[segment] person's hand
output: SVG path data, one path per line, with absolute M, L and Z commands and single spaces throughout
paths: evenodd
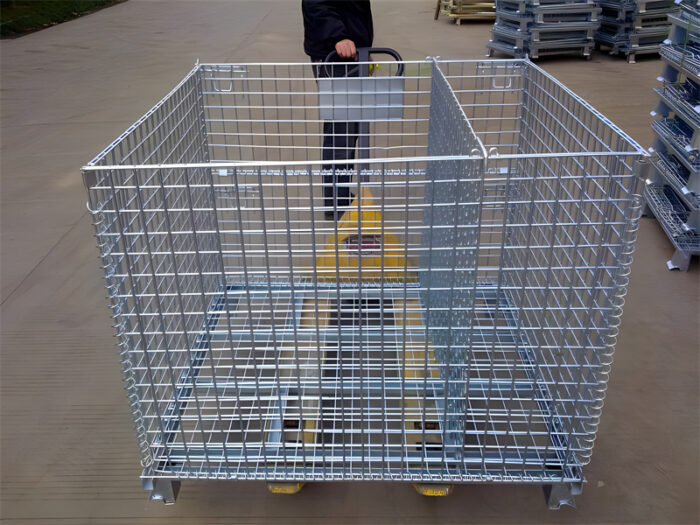
M 357 60 L 357 51 L 355 45 L 353 41 L 348 39 L 344 39 L 336 43 L 335 48 L 336 52 L 340 58 L 348 59 Z

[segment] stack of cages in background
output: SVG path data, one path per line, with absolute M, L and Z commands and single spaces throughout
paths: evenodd
M 496 21 L 492 30 L 492 39 L 486 44 L 490 56 L 494 51 L 518 58 L 536 59 L 542 56 L 570 54 L 576 54 L 589 58 L 594 46 L 594 34 L 600 25 L 598 15 L 600 10 L 593 0 L 496 0 Z
M 655 217 L 668 237 L 674 249 L 674 253 L 666 263 L 668 269 L 685 271 L 689 268 L 691 257 L 700 254 L 700 112 L 700 8 L 692 2 L 683 3 L 680 13 L 668 16 L 673 25 L 668 40 L 661 45 L 661 54 L 664 64 L 662 74 L 658 79 L 663 84 L 654 90 L 659 98 L 659 103 L 652 116 L 660 117 L 652 121 L 652 128 L 656 137 L 652 148 L 656 169 L 644 190 L 647 213 Z
M 669 32 L 670 24 L 668 16 L 678 11 L 677 2 L 673 0 L 597 0 L 598 5 L 602 8 L 600 29 L 595 36 L 596 42 L 599 46 L 607 48 L 612 55 L 622 54 L 626 56 L 629 63 L 634 63 L 637 55 L 648 54 L 658 54 L 660 45 L 665 39 Z
M 501 482 L 543 484 L 551 508 L 570 502 L 583 481 L 581 468 L 589 461 L 605 394 L 628 278 L 641 204 L 638 170 L 646 164 L 645 151 L 576 95 L 527 60 L 432 61 L 381 63 L 371 84 L 366 77 L 347 90 L 360 99 L 359 107 L 393 108 L 365 114 L 369 156 L 344 165 L 320 159 L 325 124 L 319 116 L 318 86 L 310 64 L 200 64 L 166 97 L 83 169 L 119 344 L 123 373 L 141 452 L 144 485 L 155 499 L 173 502 L 182 479 L 265 479 L 274 490 L 295 490 L 307 481 L 388 480 L 413 482 L 424 495 L 446 492 L 434 484 Z M 325 219 L 324 185 L 332 173 L 355 196 L 338 221 Z

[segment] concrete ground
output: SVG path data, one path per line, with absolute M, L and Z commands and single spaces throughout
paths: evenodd
M 698 267 L 696 259 L 688 273 L 668 272 L 664 267 L 672 248 L 654 219 L 643 219 L 608 397 L 583 495 L 577 498 L 578 510 L 547 511 L 538 487 L 479 485 L 458 486 L 450 498 L 421 498 L 407 484 L 385 483 L 310 484 L 297 496 L 273 496 L 258 482 L 185 482 L 177 505 L 168 507 L 148 501 L 140 486 L 137 450 L 121 380 L 103 286 L 79 168 L 161 98 L 191 68 L 196 58 L 210 62 L 304 60 L 299 1 L 156 1 L 130 0 L 124 4 L 2 44 L 2 517 L 9 523 L 241 523 L 452 523 L 473 522 L 698 523 Z M 634 65 L 597 53 L 591 62 L 575 58 L 544 61 L 540 64 L 646 146 L 652 142 L 649 111 L 655 107 L 654 87 L 662 66 L 660 60 L 647 58 Z M 489 24 L 453 25 L 444 18 L 432 22 L 433 0 L 374 1 L 377 44 L 395 47 L 408 59 L 437 55 L 447 58 L 481 58 L 489 35 Z

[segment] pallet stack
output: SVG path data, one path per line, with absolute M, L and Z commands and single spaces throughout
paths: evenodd
M 659 52 L 659 46 L 668 34 L 670 26 L 668 15 L 678 11 L 678 7 L 673 0 L 597 0 L 601 10 L 601 26 L 595 37 L 597 45 L 610 49 L 610 54 L 622 54 L 626 56 L 629 63 L 634 63 L 637 54 L 655 54 Z
M 685 5 L 679 14 L 668 16 L 672 26 L 669 39 L 660 46 L 661 57 L 665 64 L 661 80 L 664 84 L 655 90 L 659 98 L 658 108 L 651 114 L 660 118 L 651 122 L 656 138 L 653 146 L 655 173 L 647 182 L 644 192 L 648 212 L 654 215 L 674 246 L 675 252 L 667 264 L 668 269 L 688 270 L 691 256 L 700 254 L 700 11 L 696 5 Z
M 496 21 L 492 30 L 492 38 L 487 45 L 489 56 L 495 51 L 518 58 L 528 57 L 535 59 L 541 56 L 564 54 L 579 54 L 588 58 L 594 46 L 594 34 L 599 26 L 598 16 L 599 9 L 593 0 L 496 0 Z
M 455 21 L 457 25 L 461 24 L 462 20 L 492 20 L 495 16 L 495 8 L 494 1 L 474 0 L 439 0 L 438 6 L 439 12 L 449 17 Z M 435 17 L 437 20 L 437 11 Z

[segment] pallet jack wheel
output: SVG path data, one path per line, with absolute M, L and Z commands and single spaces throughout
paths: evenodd
M 277 483 L 271 482 L 266 484 L 269 492 L 275 494 L 286 494 L 288 495 L 295 494 L 301 491 L 301 490 L 305 484 L 304 482 L 288 483 Z
M 411 484 L 415 490 L 420 494 L 424 496 L 437 497 L 450 495 L 452 493 L 454 486 L 453 484 L 436 484 L 416 483 Z

